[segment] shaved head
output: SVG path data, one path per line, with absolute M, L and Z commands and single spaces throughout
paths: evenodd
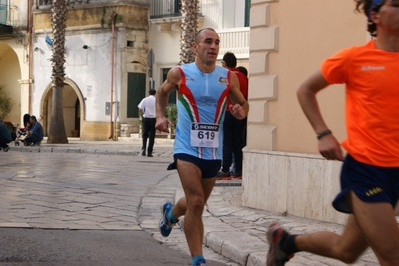
M 210 30 L 214 32 L 217 32 L 212 28 L 202 28 L 204 29 L 200 29 L 196 34 L 195 38 L 195 42 L 198 43 L 202 32 L 206 30 Z

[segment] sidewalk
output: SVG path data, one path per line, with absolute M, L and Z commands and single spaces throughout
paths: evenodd
M 204 211 L 203 219 L 204 225 L 204 244 L 208 247 L 232 261 L 240 265 L 253 266 L 266 265 L 266 254 L 269 247 L 265 236 L 268 225 L 272 222 L 276 221 L 280 223 L 290 232 L 296 234 L 310 233 L 316 231 L 325 230 L 339 233 L 343 229 L 341 225 L 322 222 L 249 208 L 241 206 L 241 180 L 233 179 L 229 181 L 218 181 Z M 176 171 L 165 171 L 163 180 L 148 191 L 140 206 L 140 228 L 153 233 L 154 238 L 166 244 L 178 246 L 182 249 L 188 250 L 183 232 L 177 226 L 168 238 L 162 237 L 158 231 L 158 222 L 160 217 L 159 204 L 160 198 L 167 198 L 172 201 L 182 196 L 183 191 Z M 11 146 L 10 151 L 50 153 L 78 153 L 135 156 L 140 156 L 141 150 L 141 139 L 135 139 L 120 141 L 81 141 L 77 139 L 69 139 L 69 144 L 47 144 L 45 139 L 40 147 Z M 286 265 L 347 265 L 338 261 L 306 253 L 300 251 Z M 172 158 L 172 140 L 157 139 L 153 153 L 154 157 Z M 354 265 L 378 265 L 378 261 L 369 248 L 364 255 Z M 137 230 L 136 226 L 132 226 L 131 230 Z M 117 229 L 116 225 L 108 230 Z M 119 228 L 125 230 L 130 228 Z
M 82 141 L 78 138 L 68 138 L 69 143 L 65 144 L 47 144 L 47 138 L 45 137 L 40 146 L 26 147 L 21 142 L 20 146 L 14 146 L 13 142 L 10 143 L 10 150 L 25 152 L 43 152 L 66 153 L 78 153 L 99 154 L 122 155 L 137 156 L 141 154 L 141 149 L 142 139 L 128 138 L 122 138 L 118 141 Z M 168 157 L 172 156 L 172 150 L 173 140 L 170 139 L 156 138 L 154 148 L 154 156 L 163 157 Z

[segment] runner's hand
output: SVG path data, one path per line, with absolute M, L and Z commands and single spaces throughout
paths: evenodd
M 169 133 L 168 125 L 170 125 L 172 127 L 174 126 L 172 122 L 168 119 L 166 117 L 156 118 L 156 123 L 155 128 L 160 131 L 162 132 Z
M 318 148 L 321 155 L 328 160 L 334 160 L 343 161 L 344 158 L 342 149 L 339 143 L 335 137 L 331 134 L 324 136 L 319 140 Z
M 240 104 L 236 104 L 234 105 L 230 105 L 229 108 L 231 114 L 236 118 L 240 120 L 244 119 L 246 116 L 245 112 L 241 105 Z

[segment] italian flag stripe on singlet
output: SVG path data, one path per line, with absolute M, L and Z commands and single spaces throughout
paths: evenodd
M 199 115 L 198 110 L 195 99 L 194 98 L 191 92 L 187 86 L 186 85 L 186 79 L 184 74 L 181 68 L 179 68 L 179 70 L 181 74 L 182 79 L 180 88 L 179 93 L 179 100 L 183 105 L 185 107 L 186 111 L 190 117 L 192 122 L 199 122 Z

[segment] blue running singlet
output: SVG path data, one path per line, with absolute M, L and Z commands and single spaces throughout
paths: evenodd
M 177 102 L 178 118 L 174 146 L 174 154 L 182 153 L 191 155 L 202 159 L 211 160 L 222 159 L 223 129 L 223 122 L 230 90 L 230 71 L 217 65 L 211 73 L 203 73 L 199 70 L 195 63 L 184 64 L 179 68 L 182 78 L 178 93 L 178 104 Z

